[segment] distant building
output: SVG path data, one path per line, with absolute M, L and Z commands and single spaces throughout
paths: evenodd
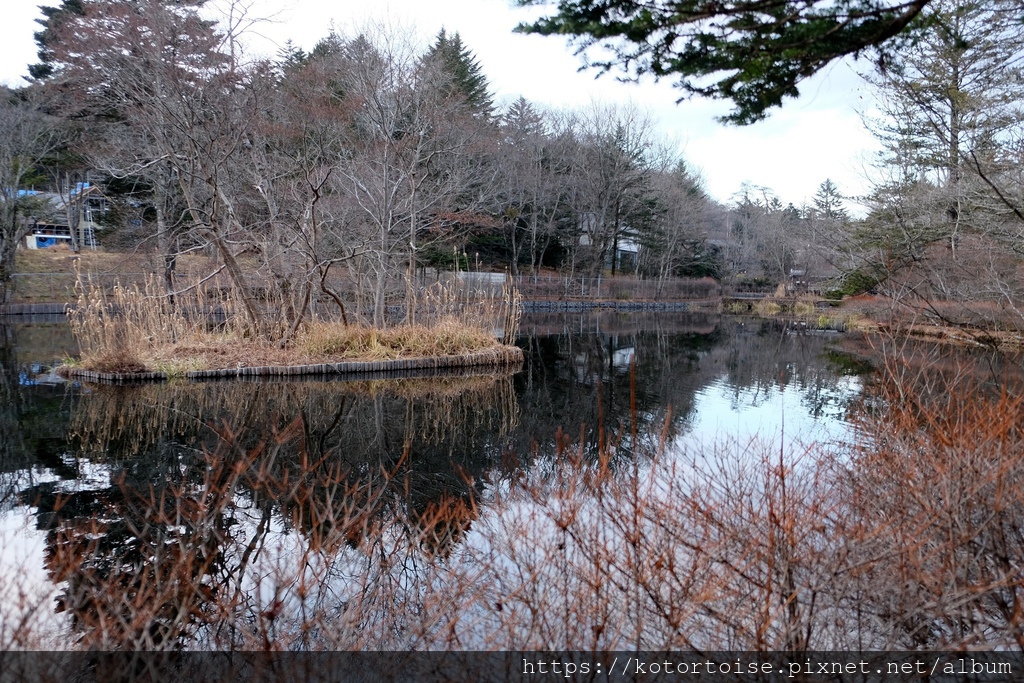
M 96 238 L 97 222 L 98 216 L 107 210 L 107 201 L 98 187 L 88 182 L 81 182 L 72 187 L 65 198 L 60 193 L 29 190 L 18 191 L 21 196 L 30 196 L 40 199 L 42 205 L 37 216 L 33 216 L 31 230 L 25 239 L 25 247 L 29 249 L 42 249 L 71 243 L 74 229 L 80 246 L 94 248 L 98 245 Z
M 618 230 L 618 238 L 611 243 L 607 244 L 604 260 L 603 267 L 618 272 L 635 272 L 638 267 L 641 247 L 637 233 L 631 226 L 621 225 Z M 585 248 L 597 248 L 601 245 L 596 214 L 586 213 L 581 217 L 578 244 Z M 604 239 L 609 240 L 610 235 L 605 235 Z

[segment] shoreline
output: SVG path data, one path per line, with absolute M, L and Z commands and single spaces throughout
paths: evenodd
M 523 313 L 562 312 L 584 312 L 602 310 L 626 312 L 675 311 L 682 312 L 718 310 L 722 304 L 722 299 L 709 300 L 705 299 L 644 301 L 626 300 L 523 300 L 522 305 Z M 36 303 L 15 303 L 0 305 L 0 316 L 9 316 L 14 317 L 40 315 L 50 316 L 63 315 L 75 308 L 74 303 L 46 302 Z
M 839 331 L 856 333 L 889 335 L 900 338 L 968 348 L 994 348 L 1002 352 L 1016 353 L 1024 349 L 1024 335 L 1005 330 L 989 330 L 983 327 L 947 326 L 924 323 L 894 323 L 876 319 L 868 313 L 857 316 L 857 309 L 848 309 L 851 318 L 858 316 L 865 325 L 859 329 L 847 327 L 844 323 Z M 755 312 L 732 312 L 724 310 L 724 299 L 705 300 L 648 301 L 602 300 L 528 300 L 522 302 L 522 313 L 579 313 L 602 312 L 628 313 L 653 312 L 712 312 L 769 320 L 783 317 L 815 324 L 817 316 L 785 314 L 761 315 Z M 68 303 L 47 302 L 43 303 L 19 303 L 0 305 L 0 319 L 12 322 L 32 322 L 27 318 L 64 316 L 74 305 Z M 839 312 L 844 310 L 840 307 L 818 309 L 823 317 L 832 318 L 830 311 Z M 150 372 L 138 375 L 152 375 L 154 380 L 166 377 L 166 373 Z M 235 372 L 225 369 L 188 372 L 189 378 L 197 372 Z M 329 370 L 321 373 L 311 372 L 305 374 L 329 374 L 337 372 Z M 837 329 L 826 324 L 821 329 Z M 236 374 L 215 376 L 244 376 Z M 293 367 L 289 366 L 263 366 L 268 367 Z M 835 318 L 846 318 L 841 314 Z M 112 373 L 93 373 L 101 375 Z
M 219 379 L 321 377 L 361 379 L 377 379 L 379 375 L 388 375 L 400 378 L 415 376 L 429 376 L 432 371 L 473 368 L 505 368 L 522 365 L 525 357 L 520 347 L 503 345 L 466 354 L 369 361 L 348 361 L 295 365 L 269 365 L 187 371 L 182 373 L 168 373 L 164 371 L 130 372 L 100 372 L 86 369 L 64 366 L 57 373 L 67 378 L 99 383 L 120 384 L 147 382 L 161 382 L 179 378 L 189 381 L 202 381 Z

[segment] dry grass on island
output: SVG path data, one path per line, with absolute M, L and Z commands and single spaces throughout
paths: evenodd
M 246 366 L 282 366 L 319 364 L 346 361 L 371 361 L 471 354 L 503 346 L 494 336 L 477 329 L 464 327 L 456 321 L 445 321 L 435 326 L 407 325 L 377 330 L 369 327 L 328 323 L 314 323 L 300 330 L 294 342 L 283 348 L 272 342 L 240 338 L 227 334 L 212 332 L 194 334 L 180 341 L 153 345 L 141 344 L 137 348 L 120 347 L 83 354 L 76 364 L 78 368 L 108 373 L 122 373 L 160 371 L 173 375 L 189 371 Z
M 377 361 L 443 357 L 498 352 L 509 348 L 494 333 L 502 328 L 505 340 L 513 338 L 518 325 L 519 296 L 507 292 L 471 306 L 454 306 L 451 297 L 419 316 L 423 323 L 406 323 L 380 328 L 362 324 L 309 320 L 289 323 L 283 316 L 268 315 L 265 328 L 255 332 L 229 296 L 214 295 L 199 286 L 176 298 L 172 307 L 153 282 L 145 287 L 116 287 L 110 293 L 97 287 L 81 287 L 77 305 L 69 316 L 81 357 L 67 360 L 68 373 L 77 370 L 119 374 L 159 372 L 171 377 L 195 371 L 262 366 L 286 367 L 356 361 Z

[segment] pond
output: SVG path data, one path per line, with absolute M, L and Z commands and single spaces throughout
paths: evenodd
M 906 647 L 921 635 L 866 599 L 905 550 L 893 538 L 927 536 L 940 510 L 916 511 L 928 496 L 901 496 L 909 481 L 944 487 L 935 500 L 950 496 L 951 456 L 949 433 L 936 437 L 948 454 L 932 461 L 933 448 L 903 459 L 930 434 L 930 422 L 884 426 L 866 440 L 853 416 L 868 383 L 864 365 L 834 350 L 840 336 L 784 322 L 698 314 L 533 314 L 522 321 L 523 369 L 513 374 L 473 372 L 426 378 L 144 384 L 124 387 L 63 382 L 51 372 L 55 360 L 75 350 L 66 325 L 42 322 L 3 326 L 0 353 L 0 648 L 39 649 L 596 649 L 774 649 L 846 647 L 851 633 L 874 648 Z M 1001 515 L 1014 506 L 1005 493 L 1019 469 L 1011 464 L 978 469 L 980 479 L 962 484 L 972 497 L 992 489 Z M 924 619 L 931 642 L 940 642 L 950 615 L 942 612 Z M 866 405 L 888 405 L 881 415 L 905 415 L 883 391 Z M 957 416 L 956 389 L 929 393 Z M 996 419 L 991 423 L 993 440 L 1008 443 Z M 1013 415 L 1020 405 L 1004 402 L 992 410 Z M 903 481 L 890 498 L 879 494 Z

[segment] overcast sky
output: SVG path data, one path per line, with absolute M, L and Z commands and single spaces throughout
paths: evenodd
M 255 44 L 270 55 L 288 39 L 307 50 L 333 26 L 340 33 L 352 33 L 372 22 L 412 31 L 426 45 L 443 25 L 450 33 L 458 31 L 466 45 L 476 54 L 501 106 L 520 96 L 547 107 L 582 107 L 595 100 L 605 102 L 632 102 L 650 113 L 663 135 L 678 145 L 687 162 L 700 173 L 711 196 L 728 203 L 744 182 L 769 187 L 784 201 L 798 205 L 809 200 L 823 180 L 830 177 L 845 195 L 858 195 L 868 190 L 867 169 L 877 144 L 863 126 L 857 113 L 868 94 L 851 66 L 839 63 L 802 86 L 802 98 L 790 101 L 765 122 L 741 128 L 719 125 L 714 119 L 728 110 L 728 104 L 694 99 L 675 104 L 679 93 L 667 83 L 621 84 L 608 75 L 595 80 L 593 72 L 578 72 L 579 60 L 562 38 L 518 35 L 511 31 L 516 24 L 539 14 L 538 8 L 513 8 L 509 0 L 248 0 L 250 17 L 269 17 L 254 27 L 261 37 Z M 29 63 L 36 57 L 32 33 L 37 30 L 38 4 L 57 4 L 58 0 L 6 0 L 4 18 L 0 25 L 0 82 L 19 85 Z

